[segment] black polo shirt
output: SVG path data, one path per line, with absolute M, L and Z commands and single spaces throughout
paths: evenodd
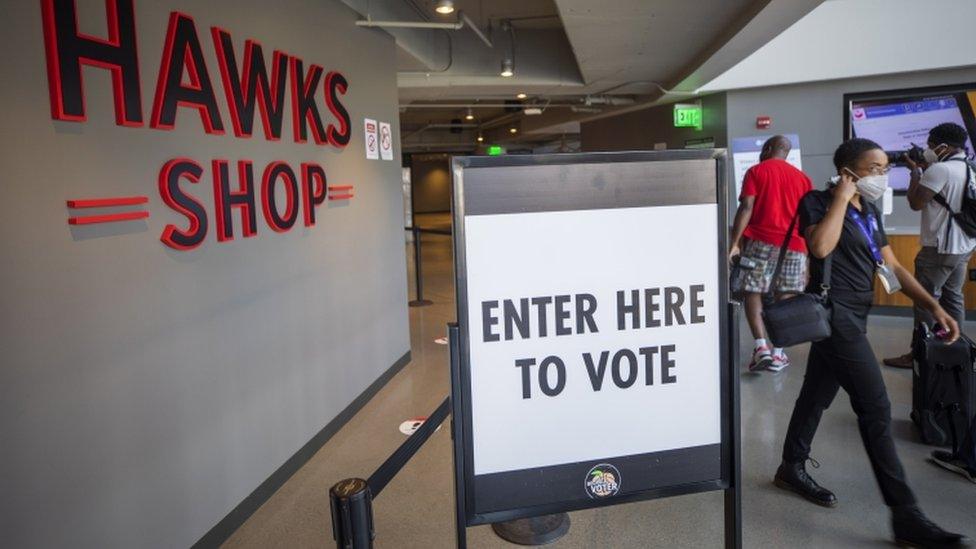
M 852 219 L 845 213 L 842 232 L 837 245 L 832 253 L 832 269 L 830 285 L 834 291 L 859 293 L 872 292 L 875 278 L 876 263 L 872 255 L 867 239 L 862 231 Z M 807 193 L 801 201 L 799 208 L 799 225 L 801 234 L 805 234 L 806 229 L 821 222 L 833 200 L 833 194 L 828 190 L 815 190 Z M 862 199 L 862 215 L 866 219 L 869 212 L 873 217 L 874 237 L 879 249 L 889 244 L 881 222 L 881 214 L 875 206 Z M 823 274 L 824 261 L 810 254 L 810 277 L 807 292 L 819 292 Z M 848 203 L 848 208 L 855 208 Z

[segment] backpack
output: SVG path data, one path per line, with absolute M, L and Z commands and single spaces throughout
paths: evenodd
M 948 203 L 945 197 L 942 193 L 938 193 L 933 197 L 935 201 L 947 209 L 950 215 L 950 223 L 947 224 L 946 235 L 948 240 L 948 234 L 953 222 L 968 236 L 972 238 L 976 238 L 976 182 L 972 179 L 973 167 L 968 159 L 960 158 L 953 158 L 945 161 L 960 161 L 966 163 L 966 180 L 961 207 L 959 212 L 954 212 Z

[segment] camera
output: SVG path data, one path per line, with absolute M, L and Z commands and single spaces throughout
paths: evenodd
M 913 142 L 911 149 L 903 150 L 885 151 L 890 164 L 896 166 L 906 166 L 907 164 L 905 160 L 906 155 L 911 160 L 917 164 L 924 163 L 924 149 Z

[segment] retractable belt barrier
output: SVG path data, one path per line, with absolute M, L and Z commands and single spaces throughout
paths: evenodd
M 372 509 L 372 502 L 437 429 L 447 416 L 451 408 L 451 400 L 448 396 L 420 427 L 366 480 L 359 478 L 349 478 L 336 483 L 330 490 L 330 503 L 332 520 L 333 536 L 339 549 L 363 549 L 372 548 L 375 535 L 375 528 Z

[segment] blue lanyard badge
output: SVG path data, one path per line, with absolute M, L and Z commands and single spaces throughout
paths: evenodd
M 883 259 L 880 250 L 874 237 L 874 233 L 877 226 L 877 221 L 873 214 L 868 213 L 865 219 L 857 210 L 852 207 L 848 207 L 847 214 L 858 227 L 867 240 L 873 258 L 878 265 L 883 264 Z

